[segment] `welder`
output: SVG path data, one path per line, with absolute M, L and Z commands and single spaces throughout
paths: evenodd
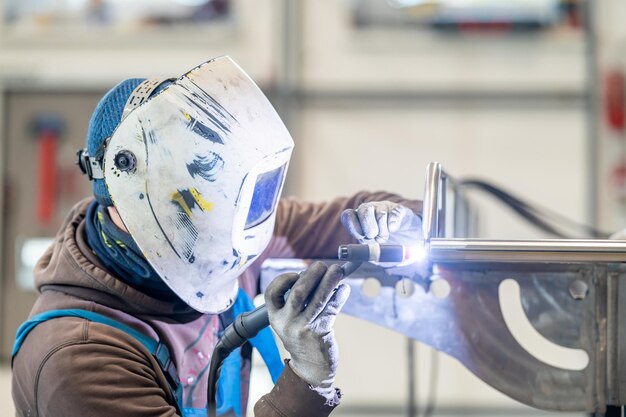
M 251 79 L 227 56 L 209 61 L 176 79 L 127 79 L 110 90 L 97 105 L 89 125 L 86 148 L 78 153 L 79 166 L 92 182 L 93 196 L 77 203 L 69 213 L 54 242 L 36 266 L 36 282 L 40 294 L 29 319 L 19 328 L 13 353 L 13 396 L 18 416 L 206 416 L 207 369 L 214 348 L 223 331 L 239 314 L 254 308 L 251 299 L 258 294 L 260 266 L 269 257 L 335 258 L 339 244 L 351 242 L 385 242 L 417 233 L 421 204 L 387 193 L 362 193 L 324 203 L 279 199 L 294 143 L 272 106 Z M 340 392 L 334 384 L 339 354 L 332 326 L 349 292 L 339 267 L 317 262 L 301 273 L 279 276 L 266 291 L 270 323 L 291 357 L 283 362 L 268 328 L 226 358 L 222 368 L 217 399 L 219 415 L 245 415 L 250 377 L 252 348 L 258 349 L 275 382 L 275 387 L 255 404 L 255 416 L 326 416 L 339 404 Z

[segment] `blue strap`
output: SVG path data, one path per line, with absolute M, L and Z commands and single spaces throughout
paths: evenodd
M 133 328 L 108 317 L 91 311 L 76 309 L 60 309 L 47 311 L 34 316 L 19 327 L 17 331 L 16 338 L 12 352 L 12 359 L 17 354 L 28 334 L 38 325 L 48 320 L 63 317 L 73 317 L 82 318 L 90 321 L 107 325 L 115 328 L 126 333 L 138 341 L 152 354 L 159 364 L 167 379 L 173 394 L 175 396 L 178 408 L 182 411 L 182 386 L 179 382 L 178 376 L 167 346 Z
M 235 349 L 226 359 L 222 365 L 218 382 L 217 403 L 217 415 L 223 414 L 232 410 L 236 416 L 242 416 L 241 387 L 241 354 L 240 349 Z M 273 381 L 275 384 L 283 370 L 284 366 L 271 330 L 266 327 L 250 340 L 251 345 L 258 350 L 268 368 Z M 233 312 L 234 318 L 245 312 L 253 310 L 255 307 L 252 301 L 245 291 L 240 288 L 238 296 L 233 307 Z
M 53 310 L 44 312 L 34 316 L 19 327 L 17 331 L 16 338 L 12 354 L 14 357 L 20 348 L 29 332 L 41 323 L 51 319 L 63 317 L 73 317 L 82 318 L 91 321 L 105 324 L 123 331 L 136 339 L 152 353 L 157 351 L 158 342 L 133 328 L 110 318 L 91 311 L 76 309 L 65 309 L 63 310 Z
M 182 416 L 185 417 L 207 417 L 208 415 L 208 411 L 206 408 L 200 409 L 202 408 L 185 408 L 184 407 Z
M 242 415 L 241 382 L 241 351 L 238 347 L 226 358 L 222 364 L 218 381 L 218 389 L 216 399 L 217 405 L 216 409 L 217 415 L 225 414 L 231 411 L 238 417 Z

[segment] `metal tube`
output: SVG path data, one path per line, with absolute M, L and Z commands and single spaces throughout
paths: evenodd
M 440 183 L 440 194 L 438 207 L 437 230 L 437 237 L 446 237 L 446 207 L 447 197 L 449 182 L 447 175 L 444 173 L 442 173 Z
M 423 211 L 422 228 L 424 241 L 428 241 L 432 238 L 437 236 L 439 205 L 439 193 L 442 171 L 441 164 L 434 162 L 430 162 L 427 167 L 425 188 L 424 188 Z
M 607 273 L 606 292 L 606 314 L 607 318 L 606 323 L 606 389 L 607 395 L 606 400 L 606 404 L 615 405 L 619 405 L 619 371 L 618 338 L 618 331 L 619 287 L 619 276 L 613 272 Z
M 460 261 L 469 262 L 626 262 L 626 241 L 606 240 L 514 240 L 509 241 L 499 240 L 453 239 L 444 239 L 436 238 L 430 240 L 428 247 L 429 260 L 434 263 L 456 262 Z

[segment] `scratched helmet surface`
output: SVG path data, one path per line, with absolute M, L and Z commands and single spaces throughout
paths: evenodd
M 200 312 L 217 313 L 229 308 L 236 296 L 238 276 L 256 259 L 269 243 L 274 228 L 276 209 L 293 147 L 293 140 L 276 112 L 259 88 L 244 71 L 228 57 L 221 57 L 205 63 L 192 70 L 129 113 L 115 130 L 106 148 L 103 164 L 105 181 L 112 200 L 124 224 L 146 258 L 169 287 L 186 303 Z

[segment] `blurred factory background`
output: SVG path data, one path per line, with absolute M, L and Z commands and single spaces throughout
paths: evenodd
M 297 142 L 285 194 L 318 201 L 363 190 L 386 190 L 421 199 L 426 163 L 438 160 L 454 177 L 481 177 L 568 217 L 610 231 L 626 227 L 626 84 L 626 4 L 619 0 L 507 0 L 338 0 L 332 1 L 254 0 L 1 0 L 0 5 L 0 353 L 0 415 L 14 415 L 10 395 L 10 351 L 16 329 L 26 317 L 35 299 L 31 272 L 34 261 L 51 240 L 69 207 L 89 193 L 88 183 L 75 166 L 75 150 L 83 145 L 89 117 L 101 95 L 121 79 L 136 76 L 176 76 L 209 58 L 227 53 L 235 59 L 268 94 Z M 445 415 L 553 415 L 518 404 L 484 384 L 457 362 L 396 334 L 344 316 L 336 326 L 342 354 L 338 382 L 344 393 L 343 405 L 334 415 L 400 416 L 430 414 Z M 543 237 L 489 198 L 477 196 L 481 207 L 481 236 L 497 238 Z M 261 395 L 268 382 L 258 382 L 252 394 Z M 265 379 L 264 370 L 259 366 L 254 378 Z

